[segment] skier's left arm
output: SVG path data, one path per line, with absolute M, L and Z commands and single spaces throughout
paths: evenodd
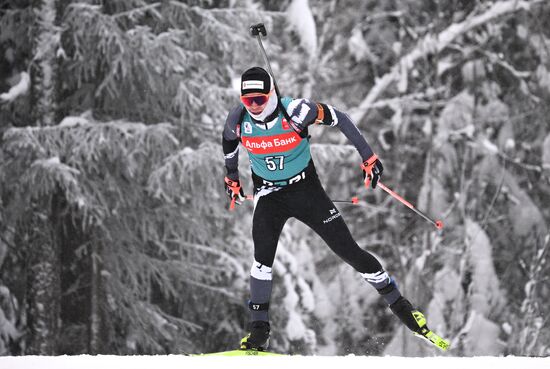
M 363 170 L 363 175 L 366 185 L 370 182 L 373 188 L 375 188 L 382 174 L 383 167 L 378 157 L 374 152 L 360 131 L 347 114 L 329 105 L 322 103 L 314 103 L 306 99 L 297 99 L 290 103 L 288 109 L 290 116 L 292 120 L 298 128 L 304 129 L 311 125 L 318 124 L 332 126 L 337 126 L 340 130 L 356 148 L 361 157 L 363 162 L 361 166 Z

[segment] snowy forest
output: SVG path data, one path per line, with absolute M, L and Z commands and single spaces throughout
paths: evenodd
M 349 114 L 385 165 L 382 182 L 445 225 L 441 232 L 380 189 L 363 187 L 359 155 L 338 128 L 316 126 L 310 130 L 313 156 L 321 180 L 332 200 L 359 197 L 359 203 L 337 205 L 359 245 L 376 255 L 398 282 L 401 291 L 426 314 L 430 328 L 451 341 L 452 348 L 445 354 L 412 336 L 359 274 L 337 257 L 314 232 L 294 219 L 287 223 L 278 245 L 270 312 L 272 328 L 271 349 L 299 355 L 360 355 L 447 356 L 500 355 L 550 356 L 550 265 L 549 261 L 550 181 L 550 0 L 280 0 L 2 0 L 0 4 L 0 355 L 119 354 L 184 354 L 235 349 L 244 334 L 249 315 L 247 306 L 249 273 L 253 257 L 251 222 L 253 207 L 250 201 L 231 211 L 223 186 L 224 171 L 221 134 L 228 111 L 238 103 L 240 74 L 252 65 L 265 66 L 256 40 L 249 35 L 249 25 L 263 21 L 269 34 L 263 41 L 282 94 L 330 104 Z M 240 171 L 246 193 L 252 193 L 249 163 L 241 149 Z

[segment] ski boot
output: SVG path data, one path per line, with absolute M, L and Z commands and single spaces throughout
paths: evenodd
M 417 336 L 426 339 L 427 341 L 445 351 L 450 347 L 450 343 L 436 334 L 427 327 L 426 320 L 422 312 L 414 308 L 408 300 L 401 296 L 397 301 L 390 306 L 391 311 Z
M 267 349 L 269 342 L 270 330 L 270 326 L 269 322 L 263 321 L 254 321 L 250 323 L 250 332 L 241 340 L 240 347 L 241 350 L 249 350 L 264 351 Z

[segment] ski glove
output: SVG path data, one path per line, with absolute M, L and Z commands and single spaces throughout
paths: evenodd
M 383 167 L 377 155 L 374 154 L 362 164 L 361 167 L 363 171 L 363 178 L 366 188 L 370 183 L 373 189 L 374 189 L 378 183 L 381 177 L 383 171 Z
M 225 189 L 226 193 L 229 197 L 233 203 L 241 204 L 246 198 L 245 196 L 239 180 L 231 180 L 230 178 L 226 177 L 225 176 L 224 181 Z

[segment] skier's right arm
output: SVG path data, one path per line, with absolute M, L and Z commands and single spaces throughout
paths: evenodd
M 242 108 L 240 105 L 230 111 L 227 117 L 222 135 L 222 144 L 225 162 L 226 176 L 233 181 L 238 181 L 239 179 L 238 166 L 240 134 L 240 123 Z
M 232 202 L 231 209 L 233 206 L 234 202 L 239 203 L 244 200 L 245 196 L 239 180 L 238 165 L 238 159 L 240 136 L 240 125 L 242 109 L 242 105 L 232 109 L 229 113 L 225 123 L 222 135 L 222 146 L 224 155 L 226 174 L 224 181 L 225 190 Z

